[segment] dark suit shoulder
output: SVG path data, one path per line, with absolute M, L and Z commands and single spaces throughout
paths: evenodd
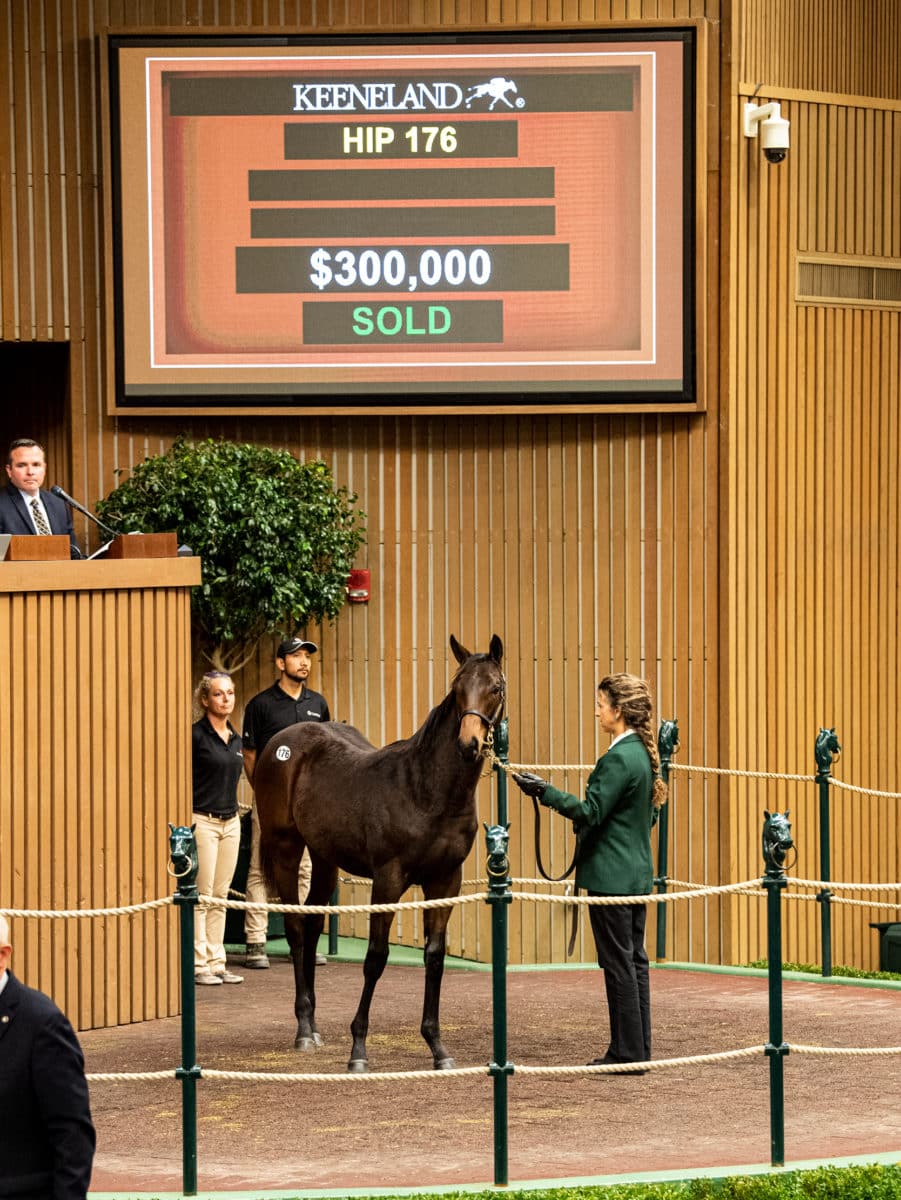
M 42 991 L 27 986 L 10 971 L 7 984 L 0 996 L 0 1004 L 17 1009 L 20 1014 L 34 1020 L 41 1021 L 56 1017 L 62 1017 L 64 1021 L 68 1020 L 54 1001 Z

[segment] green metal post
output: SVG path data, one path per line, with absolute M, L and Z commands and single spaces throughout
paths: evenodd
M 660 776 L 668 786 L 671 760 L 678 746 L 678 725 L 676 719 L 661 722 L 658 734 L 658 748 L 660 759 Z M 658 828 L 658 873 L 654 881 L 658 894 L 665 894 L 667 890 L 669 805 L 667 802 L 659 811 Z M 667 906 L 660 904 L 657 908 L 656 944 L 656 961 L 663 964 L 666 960 Z
M 501 825 L 506 825 L 508 821 L 507 782 L 507 775 L 505 769 L 509 762 L 509 720 L 505 717 L 498 722 L 494 734 L 494 753 L 499 762 L 494 764 L 497 787 L 497 822 Z
M 180 929 L 181 1005 L 181 1033 L 182 1065 L 176 1069 L 176 1077 L 182 1080 L 183 1195 L 189 1196 L 197 1195 L 197 1104 L 196 1085 L 202 1070 L 196 1062 L 196 1016 L 194 970 L 194 920 L 198 897 L 196 883 L 197 859 L 192 840 L 191 849 L 192 865 L 188 873 L 179 877 L 177 890 L 173 897 L 173 903 L 179 907 Z
M 831 881 L 830 809 L 829 782 L 833 760 L 841 750 L 834 733 L 834 729 L 821 728 L 815 743 L 815 754 L 817 769 L 815 780 L 818 788 L 819 798 L 820 879 L 825 882 Z M 820 906 L 821 920 L 821 972 L 823 977 L 830 977 L 832 972 L 831 911 L 832 891 L 824 886 L 815 897 Z
M 781 892 L 787 885 L 783 864 L 784 853 L 778 858 L 772 853 L 768 853 L 767 840 L 764 836 L 764 859 L 767 869 L 761 882 L 767 893 L 767 937 L 769 1016 L 769 1039 L 764 1051 L 770 1062 L 770 1114 L 771 1166 L 784 1166 L 784 1057 L 790 1052 L 783 1035 Z
M 493 1057 L 487 1068 L 493 1079 L 494 1178 L 495 1186 L 507 1186 L 509 1182 L 508 1159 L 508 1100 L 507 1081 L 514 1069 L 507 1057 L 507 1002 L 506 979 L 507 951 L 507 907 L 512 901 L 509 876 L 508 843 L 508 825 L 486 826 L 486 837 L 489 854 L 487 868 L 489 879 L 488 903 L 492 905 L 492 995 L 493 1017 Z
M 507 996 L 506 981 L 508 926 L 508 906 L 512 902 L 508 855 L 509 831 L 507 799 L 507 777 L 504 768 L 509 760 L 508 722 L 505 717 L 498 725 L 494 734 L 494 754 L 499 761 L 494 764 L 498 791 L 498 824 L 486 828 L 488 852 L 489 903 L 492 907 L 492 978 L 493 1056 L 488 1068 L 493 1080 L 494 1180 L 495 1186 L 507 1186 L 509 1182 L 508 1157 L 508 1079 L 514 1069 L 507 1057 Z

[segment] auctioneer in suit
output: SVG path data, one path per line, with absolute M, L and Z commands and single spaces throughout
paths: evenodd
M 82 1051 L 68 1019 L 45 994 L 22 984 L 10 971 L 0 997 L 0 1197 L 14 1197 L 18 1200 L 85 1200 L 89 1186 L 95 1146 L 95 1133 L 91 1118 Z
M 20 490 L 11 483 L 4 489 L 0 489 L 0 533 L 7 533 L 15 535 L 36 535 L 36 529 Z M 70 508 L 65 502 L 50 492 L 40 488 L 40 499 L 50 523 L 50 533 L 55 534 L 66 534 L 70 540 L 72 558 L 80 558 L 81 554 L 75 535 Z

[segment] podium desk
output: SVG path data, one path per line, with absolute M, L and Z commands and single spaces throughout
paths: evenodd
M 7 768 L 0 775 L 0 908 L 64 910 L 126 906 L 170 895 L 175 890 L 168 872 L 168 823 L 188 823 L 191 809 L 191 710 L 190 589 L 201 581 L 199 558 L 0 562 L 0 661 L 6 665 L 6 702 L 0 725 L 0 755 Z M 129 916 L 89 918 L 17 918 L 12 921 L 17 975 L 52 995 L 79 1030 L 173 1015 L 179 1011 L 177 916 L 173 905 Z

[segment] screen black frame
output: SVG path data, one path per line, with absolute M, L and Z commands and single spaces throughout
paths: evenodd
M 109 394 L 109 412 L 121 415 L 168 415 L 191 412 L 199 415 L 334 414 L 380 415 L 410 413 L 528 413 L 699 412 L 705 407 L 699 386 L 699 295 L 705 294 L 697 256 L 698 150 L 702 135 L 697 104 L 699 40 L 696 22 L 684 25 L 595 27 L 590 29 L 492 30 L 416 33 L 344 33 L 285 35 L 256 35 L 170 31 L 147 34 L 110 32 L 106 37 L 104 98 L 107 111 L 107 185 L 109 193 L 106 278 Z M 348 393 L 339 383 L 332 391 L 250 392 L 228 389 L 215 395 L 192 393 L 126 394 L 125 374 L 120 97 L 118 52 L 124 48 L 156 50 L 202 48 L 289 48 L 395 46 L 515 45 L 641 42 L 671 41 L 682 45 L 682 389 L 670 391 L 633 383 L 623 388 L 552 390 L 503 390 L 454 385 L 452 398 L 444 391 L 414 391 L 395 383 Z

